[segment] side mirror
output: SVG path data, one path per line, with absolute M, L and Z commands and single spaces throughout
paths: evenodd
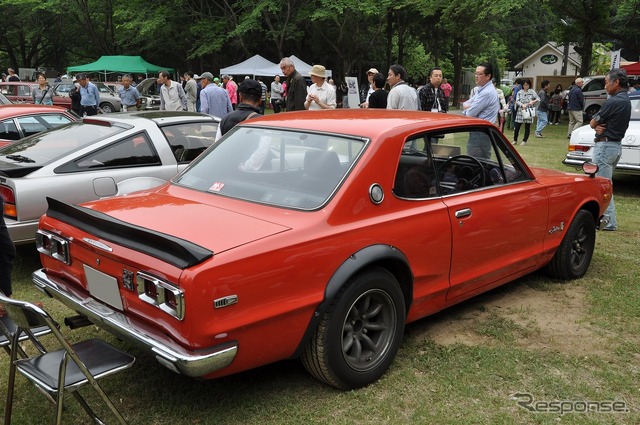
M 594 178 L 599 169 L 598 165 L 594 163 L 590 162 L 584 162 L 582 165 L 582 169 L 584 173 L 589 175 L 592 178 Z

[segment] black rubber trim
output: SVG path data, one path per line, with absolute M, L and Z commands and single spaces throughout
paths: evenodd
M 54 199 L 47 197 L 48 207 L 46 215 L 71 225 L 100 238 L 141 252 L 164 261 L 181 269 L 187 268 L 200 263 L 213 256 L 213 252 L 201 246 L 185 240 L 126 223 L 102 213 L 79 206 L 70 205 Z

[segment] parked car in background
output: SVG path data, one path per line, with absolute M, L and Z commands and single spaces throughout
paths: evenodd
M 95 323 L 146 348 L 165 367 L 188 376 L 214 378 L 297 356 L 314 378 L 340 389 L 358 388 L 376 381 L 389 368 L 400 346 L 406 324 L 542 268 L 559 279 L 576 279 L 586 274 L 594 250 L 596 229 L 612 194 L 611 180 L 593 176 L 598 166 L 587 164 L 583 175 L 529 167 L 499 129 L 487 121 L 450 114 L 403 111 L 344 110 L 275 114 L 245 121 L 234 128 L 170 182 L 156 188 L 120 197 L 73 206 L 50 197 L 49 208 L 40 221 L 36 244 L 44 267 L 32 275 L 37 287 Z
M 640 92 L 629 93 L 632 109 L 629 125 L 624 138 L 621 142 L 622 154 L 614 172 L 624 174 L 635 174 L 640 175 Z M 585 162 L 592 161 L 595 144 L 595 130 L 587 124 L 577 129 L 572 132 L 568 147 L 568 151 L 563 162 L 566 165 L 578 168 Z
M 157 78 L 147 78 L 137 84 L 136 88 L 137 88 L 142 98 L 141 110 L 159 110 L 160 106 L 160 97 L 157 91 Z
M 32 92 L 34 88 L 38 86 L 38 83 L 32 82 L 0 82 L 0 92 L 8 98 L 12 103 L 33 103 Z M 55 106 L 60 106 L 69 109 L 71 108 L 71 100 L 67 97 L 62 96 L 56 93 L 53 102 Z M 54 92 L 55 88 L 53 88 Z
M 605 76 L 584 77 L 584 83 L 582 88 L 584 97 L 584 110 L 585 122 L 591 120 L 593 116 L 597 113 L 608 97 L 607 91 L 605 89 Z M 629 75 L 629 85 L 630 87 L 639 76 Z
M 13 105 L 4 105 L 0 106 L 0 147 L 23 138 L 79 119 L 77 115 L 71 111 L 62 107 L 56 106 L 37 105 L 29 104 L 17 104 Z
M 98 89 L 100 93 L 100 107 L 104 113 L 121 112 L 121 103 L 119 95 L 115 94 L 105 83 L 99 82 L 92 82 Z M 72 88 L 74 83 L 69 80 L 57 83 L 54 87 L 58 94 L 67 98 L 68 100 L 69 93 Z
M 214 141 L 218 120 L 204 114 L 160 111 L 94 116 L 32 136 L 0 148 L 0 171 L 3 177 L 0 183 L 0 193 L 5 199 L 4 209 L 5 221 L 12 239 L 16 244 L 34 242 L 39 217 L 47 210 L 47 196 L 73 203 L 89 201 L 159 184 L 173 177 L 201 152 Z

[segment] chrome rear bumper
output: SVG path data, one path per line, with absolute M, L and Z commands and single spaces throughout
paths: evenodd
M 32 279 L 36 287 L 50 297 L 56 299 L 78 313 L 87 317 L 90 321 L 99 326 L 118 336 L 138 344 L 152 353 L 160 364 L 176 372 L 192 377 L 199 377 L 212 373 L 229 365 L 236 356 L 238 348 L 237 342 L 229 342 L 208 348 L 195 351 L 186 349 L 173 341 L 164 334 L 136 319 L 128 317 L 118 311 L 98 302 L 60 279 L 50 278 L 41 269 L 32 273 Z

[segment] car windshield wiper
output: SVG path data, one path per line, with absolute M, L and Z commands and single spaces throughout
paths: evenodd
M 6 155 L 6 158 L 20 162 L 33 163 L 37 162 L 36 161 L 30 158 L 20 155 Z

